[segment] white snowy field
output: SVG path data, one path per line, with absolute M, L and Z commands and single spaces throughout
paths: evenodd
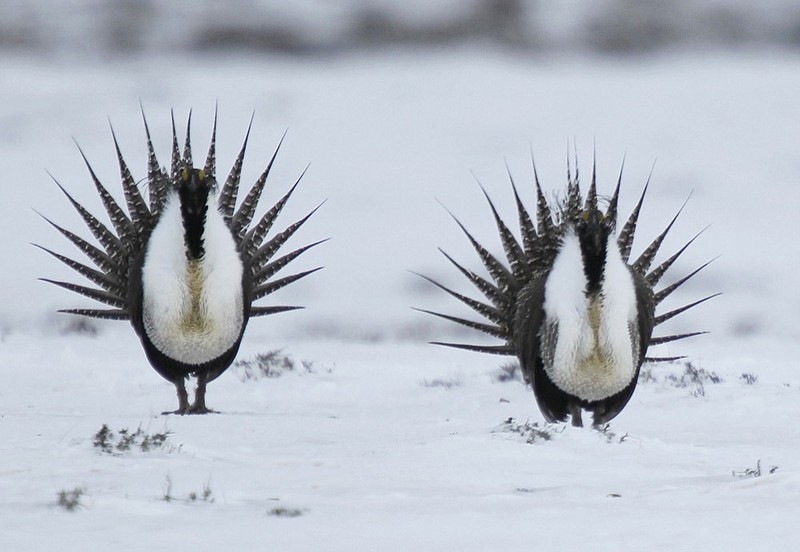
M 5 182 L 0 229 L 3 245 L 0 363 L 0 550 L 152 549 L 333 550 L 546 550 L 568 546 L 601 550 L 795 550 L 800 543 L 796 519 L 800 509 L 800 339 L 797 236 L 800 156 L 800 57 L 775 52 L 624 58 L 525 58 L 473 48 L 441 53 L 390 53 L 325 59 L 195 57 L 46 62 L 24 57 L 0 57 L 0 158 Z M 175 407 L 174 389 L 148 366 L 133 332 L 123 323 L 98 325 L 96 334 L 77 332 L 54 310 L 88 304 L 75 295 L 37 281 L 37 277 L 79 280 L 29 242 L 72 253 L 72 247 L 31 209 L 85 235 L 79 219 L 46 172 L 94 210 L 101 209 L 72 138 L 80 144 L 105 184 L 121 198 L 108 118 L 136 177 L 144 176 L 145 151 L 139 101 L 143 103 L 162 162 L 168 161 L 170 107 L 181 125 L 192 107 L 195 151 L 206 149 L 215 102 L 219 105 L 218 167 L 228 169 L 255 110 L 244 181 L 254 181 L 285 129 L 289 128 L 265 200 L 277 200 L 310 161 L 311 167 L 282 219 L 286 225 L 327 198 L 327 202 L 290 244 L 333 238 L 296 261 L 296 270 L 324 265 L 326 269 L 280 292 L 270 303 L 304 304 L 307 310 L 251 321 L 239 356 L 242 360 L 275 349 L 312 364 L 276 378 L 243 381 L 242 369 L 232 369 L 209 387 L 208 403 L 221 414 L 184 418 L 159 414 Z M 662 349 L 666 354 L 682 354 L 707 376 L 702 384 L 680 382 L 685 365 L 656 366 L 607 433 L 547 425 L 551 439 L 530 442 L 503 423 L 544 425 L 531 394 L 520 381 L 496 382 L 501 359 L 428 346 L 433 339 L 479 339 L 409 309 L 413 306 L 464 314 L 459 305 L 409 272 L 421 272 L 468 291 L 436 247 L 475 268 L 476 256 L 437 198 L 494 250 L 500 250 L 493 222 L 471 170 L 512 223 L 515 214 L 504 161 L 531 205 L 530 151 L 534 153 L 542 185 L 552 195 L 564 187 L 567 145 L 574 143 L 586 178 L 596 149 L 600 192 L 610 193 L 624 155 L 622 211 L 628 213 L 657 158 L 634 253 L 665 226 L 691 192 L 691 198 L 664 247 L 662 258 L 711 223 L 664 280 L 669 283 L 710 258 L 721 256 L 670 299 L 667 309 L 721 290 L 724 295 L 673 320 L 665 331 L 711 330 L 711 334 Z M 105 454 L 92 444 L 101 426 L 169 434 L 165 448 Z M 82 493 L 73 512 L 57 504 L 60 490 Z

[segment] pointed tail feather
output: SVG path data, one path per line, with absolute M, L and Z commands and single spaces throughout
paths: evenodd
M 250 317 L 266 316 L 283 312 L 287 312 L 295 310 L 304 309 L 304 307 L 300 306 L 253 306 L 250 310 Z
M 580 214 L 581 208 L 581 195 L 580 188 L 577 177 L 569 183 L 568 187 L 566 207 L 566 216 L 567 220 L 576 220 Z
M 644 277 L 651 287 L 655 287 L 660 281 L 663 276 L 666 272 L 690 245 L 704 232 L 709 228 L 709 225 L 694 236 L 676 252 L 656 267 Z
M 69 194 L 64 187 L 53 178 L 53 180 L 69 201 L 78 212 L 93 235 L 100 243 L 109 255 L 113 258 L 115 258 L 124 252 L 124 246 L 116 236 L 103 224 Z
M 689 199 L 687 199 L 664 230 L 658 235 L 632 265 L 633 269 L 638 273 L 643 275 L 647 273 L 663 241 L 670 230 L 685 207 Z
M 656 337 L 651 338 L 649 342 L 649 346 L 653 346 L 680 340 L 708 333 L 707 331 L 698 331 L 687 333 Z
M 514 348 L 507 345 L 495 346 L 486 346 L 454 343 L 433 341 L 430 344 L 465 350 L 490 354 L 511 356 L 516 354 Z
M 530 256 L 534 248 L 537 238 L 537 233 L 530 216 L 523 204 L 520 197 L 515 183 L 513 177 L 507 164 L 506 169 L 513 191 L 517 208 L 519 225 L 522 236 L 522 245 L 526 255 Z
M 710 264 L 718 257 L 715 257 L 702 265 L 687 275 L 665 288 L 654 294 L 654 304 L 657 306 L 667 297 L 686 282 Z
M 568 219 L 573 219 L 578 216 L 581 210 L 581 198 L 579 168 L 577 150 L 577 144 L 573 143 L 573 149 L 574 167 L 575 171 L 574 176 L 571 174 L 570 147 L 569 141 L 567 141 L 567 154 L 566 158 L 567 170 L 567 196 L 565 213 Z
M 37 244 L 31 244 L 48 253 L 86 278 L 93 283 L 101 287 L 105 290 L 120 297 L 124 295 L 126 291 L 117 281 L 109 278 L 107 274 L 92 268 Z
M 192 111 L 190 108 L 187 119 L 186 132 L 183 154 L 183 160 L 189 168 L 193 167 L 192 153 L 191 142 L 191 125 Z
M 442 249 L 438 250 L 469 280 L 481 291 L 485 297 L 491 301 L 493 305 L 499 309 L 506 309 L 510 307 L 511 301 L 504 291 L 471 271 L 465 268 L 457 262 Z
M 421 274 L 412 272 L 414 274 L 424 279 L 463 303 L 479 314 L 498 325 L 508 323 L 507 317 L 502 314 L 498 309 L 490 305 L 485 304 L 458 293 L 450 289 L 431 278 Z
M 638 202 L 619 234 L 617 241 L 622 259 L 627 263 L 629 258 L 633 242 L 635 232 L 642 205 L 650 182 L 649 176 Z
M 127 311 L 120 309 L 59 309 L 59 313 L 73 314 L 88 317 L 112 320 L 129 320 L 130 316 Z
M 625 158 L 623 156 L 615 188 L 609 203 L 606 213 L 606 218 L 612 223 L 612 227 L 616 228 L 616 225 L 618 213 L 618 203 L 622 177 L 624 169 Z
M 210 143 L 204 166 L 204 171 L 207 177 L 216 177 L 216 141 L 217 129 L 218 107 L 219 106 L 215 105 L 212 132 Z
M 286 134 L 284 133 L 275 150 L 267 166 L 247 194 L 239 207 L 233 216 L 231 222 L 231 231 L 237 237 L 241 232 L 247 228 L 252 220 L 267 179 Z M 308 168 L 307 166 L 303 173 L 304 175 Z
M 685 359 L 685 356 L 669 356 L 667 357 L 645 357 L 644 361 L 650 363 L 656 363 L 673 362 L 679 360 Z
M 462 223 L 449 211 L 447 211 L 464 233 L 477 253 L 484 266 L 498 286 L 505 291 L 508 290 L 516 289 L 517 285 L 510 271 L 490 253 L 473 237 Z
M 50 283 L 92 299 L 123 310 L 126 306 L 126 301 L 115 294 L 89 287 L 71 283 L 44 278 L 39 278 L 39 280 Z
M 533 168 L 537 198 L 537 210 L 536 214 L 537 224 L 537 231 L 540 236 L 553 234 L 555 228 L 551 210 L 541 188 L 535 164 L 532 159 Z
M 76 144 L 79 151 L 89 172 L 93 182 L 111 222 L 121 242 L 125 243 L 135 235 L 135 231 L 132 223 L 130 219 L 99 180 L 82 149 Z
M 71 232 L 54 223 L 50 220 L 42 215 L 37 213 L 47 222 L 73 243 L 79 249 L 99 268 L 106 273 L 116 273 L 118 266 L 109 255 L 90 243 Z
M 128 209 L 133 225 L 137 232 L 141 231 L 150 221 L 151 214 L 122 155 L 113 127 L 111 130 L 118 161 L 122 183 Z
M 663 314 L 655 317 L 653 325 L 655 327 L 680 314 L 685 311 L 705 302 L 722 294 L 720 293 L 713 294 L 691 303 Z
M 257 286 L 253 289 L 252 296 L 252 301 L 255 301 L 268 295 L 298 280 L 316 272 L 322 269 L 322 267 L 318 267 L 313 269 L 294 274 L 280 279 Z
M 288 227 L 282 232 L 276 235 L 268 241 L 256 249 L 255 251 L 246 261 L 251 267 L 255 267 L 257 270 L 264 266 L 284 243 L 321 207 L 322 203 L 305 216 Z
M 514 279 L 518 282 L 525 281 L 530 276 L 530 272 L 524 252 L 516 239 L 505 223 L 502 220 L 498 212 L 486 190 L 481 185 L 481 188 L 492 212 L 501 240 L 505 254 L 510 266 Z
M 419 308 L 412 308 L 414 310 L 435 316 L 455 323 L 501 339 L 508 339 L 509 335 L 508 330 L 502 327 L 473 321 L 466 319 Z
M 237 198 L 239 185 L 240 185 L 242 167 L 252 126 L 254 114 L 252 114 L 248 126 L 242 145 L 226 180 L 220 193 L 218 201 L 219 209 L 223 216 L 226 223 L 229 224 L 233 215 Z
M 588 190 L 584 204 L 584 209 L 591 210 L 598 210 L 598 202 L 596 184 L 596 152 L 593 152 L 592 171 L 592 176 L 590 186 Z
M 308 250 L 324 242 L 328 241 L 328 239 L 324 239 L 299 248 L 265 265 L 254 274 L 252 278 L 254 285 L 260 285 L 264 283 L 278 272 L 303 253 Z
M 150 212 L 154 217 L 158 215 L 164 202 L 169 184 L 169 178 L 161 167 L 156 156 L 144 110 L 140 102 L 140 105 L 145 132 L 148 152 L 148 173 L 149 205 Z
M 177 181 L 181 165 L 181 155 L 179 149 L 176 127 L 174 115 L 174 111 L 172 109 L 170 112 L 171 119 L 172 139 L 171 160 L 170 177 L 173 181 Z
M 271 209 L 264 214 L 256 225 L 250 228 L 241 240 L 241 248 L 246 252 L 247 256 L 252 256 L 260 246 L 282 210 L 297 187 L 306 172 L 303 172 L 283 197 L 279 199 Z

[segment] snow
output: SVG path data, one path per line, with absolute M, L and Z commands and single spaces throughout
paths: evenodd
M 5 54 L 0 99 L 0 150 L 6 183 L 0 230 L 6 262 L 1 278 L 0 405 L 0 550 L 150 549 L 401 550 L 515 550 L 564 548 L 606 550 L 797 549 L 800 537 L 795 526 L 800 489 L 798 405 L 800 401 L 797 222 L 800 127 L 800 58 L 780 52 L 616 58 L 529 58 L 475 48 L 419 54 L 399 51 L 316 60 L 310 58 L 198 56 L 59 63 Z M 29 246 L 30 241 L 65 252 L 72 249 L 31 207 L 73 230 L 82 223 L 44 171 L 97 213 L 102 208 L 71 137 L 80 144 L 103 182 L 121 199 L 108 117 L 136 179 L 144 176 L 146 153 L 138 101 L 142 101 L 160 157 L 169 150 L 169 108 L 180 121 L 192 107 L 195 144 L 208 139 L 215 102 L 219 104 L 218 167 L 229 168 L 255 110 L 243 182 L 254 182 L 287 126 L 288 133 L 265 193 L 265 204 L 280 197 L 310 161 L 312 166 L 280 219 L 285 226 L 329 198 L 291 243 L 334 238 L 295 261 L 296 271 L 324 264 L 324 270 L 281 291 L 275 302 L 306 305 L 306 310 L 251 321 L 238 358 L 276 349 L 314 365 L 279 377 L 244 381 L 234 369 L 209 386 L 208 403 L 222 413 L 198 417 L 160 416 L 174 404 L 174 388 L 148 367 L 135 334 L 124 323 L 99 324 L 96 335 L 78 332 L 53 310 L 91 304 L 35 278 L 73 279 L 67 268 Z M 503 163 L 506 158 L 525 201 L 532 203 L 530 152 L 534 152 L 542 185 L 550 196 L 564 188 L 567 143 L 575 141 L 585 176 L 596 144 L 600 190 L 610 190 L 625 157 L 620 211 L 628 214 L 657 157 L 633 255 L 651 241 L 693 190 L 692 197 L 663 247 L 664 258 L 708 224 L 712 225 L 673 267 L 664 285 L 716 255 L 722 256 L 664 303 L 664 310 L 721 290 L 724 295 L 669 322 L 665 331 L 711 330 L 712 334 L 664 347 L 659 353 L 686 354 L 694 366 L 722 377 L 723 382 L 676 387 L 685 365 L 656 366 L 606 434 L 556 425 L 551 440 L 533 442 L 503 429 L 507 419 L 544 425 L 531 393 L 520 381 L 494 381 L 500 359 L 428 346 L 426 341 L 453 337 L 456 328 L 408 309 L 412 306 L 458 313 L 457 303 L 407 271 L 413 269 L 464 292 L 469 287 L 437 252 L 437 245 L 477 270 L 469 244 L 435 199 L 443 201 L 478 239 L 501 251 L 492 216 L 469 172 L 473 170 L 503 215 L 512 218 L 515 206 Z M 91 446 L 101 425 L 153 433 L 168 430 L 171 449 L 108 455 Z M 59 490 L 86 489 L 73 513 L 55 505 Z M 761 477 L 733 476 L 761 462 Z M 270 515 L 275 508 L 300 511 L 297 517 Z M 187 498 L 208 488 L 214 501 Z

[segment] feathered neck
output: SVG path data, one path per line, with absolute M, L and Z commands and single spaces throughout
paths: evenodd
M 203 170 L 189 169 L 183 168 L 180 174 L 180 179 L 177 187 L 186 248 L 186 255 L 189 260 L 201 260 L 205 254 L 204 245 L 204 233 L 208 208 L 208 200 L 211 189 L 210 183 Z
M 594 295 L 600 291 L 604 277 L 604 270 L 606 262 L 610 230 L 601 213 L 595 209 L 590 209 L 582 213 L 574 225 L 576 235 L 580 245 L 583 269 L 587 282 L 586 295 Z

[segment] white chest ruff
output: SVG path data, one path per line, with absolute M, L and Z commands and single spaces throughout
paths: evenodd
M 599 401 L 621 391 L 630 384 L 636 370 L 638 359 L 634 354 L 635 345 L 632 340 L 636 325 L 636 295 L 632 276 L 621 258 L 614 237 L 609 236 L 603 281 L 600 293 L 592 297 L 586 297 L 586 282 L 578 239 L 573 233 L 567 233 L 545 285 L 545 332 L 555 332 L 553 338 L 546 340 L 553 348 L 543 354 L 545 370 L 553 382 L 564 391 L 586 401 Z
M 154 229 L 148 244 L 142 270 L 144 331 L 156 348 L 170 358 L 187 364 L 198 365 L 215 359 L 230 349 L 239 339 L 243 324 L 242 264 L 233 238 L 210 197 L 203 238 L 205 255 L 201 260 L 188 262 L 185 251 L 184 233 L 178 199 L 174 195 L 168 199 L 160 220 Z

